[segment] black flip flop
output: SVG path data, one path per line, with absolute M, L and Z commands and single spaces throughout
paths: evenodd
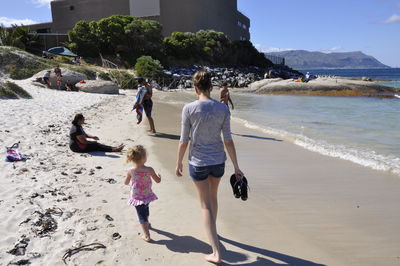
M 247 179 L 243 176 L 242 180 L 240 180 L 240 184 L 241 198 L 244 202 L 245 201 L 248 199 L 248 183 Z
M 234 198 L 239 198 L 241 197 L 240 188 L 240 180 L 237 180 L 236 176 L 237 175 L 233 174 L 230 179 L 230 183 L 232 187 L 234 196 L 236 197 Z

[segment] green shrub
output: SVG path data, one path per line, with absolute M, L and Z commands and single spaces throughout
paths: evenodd
M 143 56 L 139 58 L 138 58 L 136 63 L 135 66 L 135 70 L 138 75 L 142 77 L 147 78 L 156 79 L 162 76 L 163 72 L 163 67 L 160 62 L 160 61 L 156 60 L 149 56 Z
M 11 99 L 16 99 L 18 98 L 17 93 L 16 95 L 13 91 L 6 87 L 0 84 L 0 98 Z
M 100 79 L 108 81 L 111 81 L 110 75 L 108 73 L 104 72 L 100 72 L 98 76 L 99 76 Z
M 83 74 L 86 75 L 89 80 L 93 80 L 96 79 L 96 72 L 98 72 L 94 69 L 86 66 L 71 66 L 67 68 L 71 69 L 70 70 L 78 72 Z
M 125 71 L 117 70 L 111 70 L 109 74 L 113 81 L 117 83 L 120 87 L 122 89 L 136 89 L 138 85 L 136 78 L 132 75 Z
M 23 88 L 16 84 L 12 82 L 8 82 L 4 85 L 7 87 L 12 91 L 18 95 L 18 96 L 22 98 L 26 98 L 29 99 L 33 97 L 26 91 Z
M 58 56 L 54 58 L 55 61 L 60 63 L 63 64 L 73 64 L 71 58 L 63 56 Z

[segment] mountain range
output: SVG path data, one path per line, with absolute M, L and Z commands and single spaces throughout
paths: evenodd
M 286 65 L 292 68 L 297 69 L 363 69 L 390 68 L 389 66 L 385 65 L 372 56 L 367 55 L 360 51 L 352 52 L 346 52 L 340 53 L 338 52 L 332 53 L 314 52 L 302 50 L 291 50 L 289 51 L 275 52 L 269 53 L 265 53 L 267 57 L 270 55 L 277 56 L 285 58 Z

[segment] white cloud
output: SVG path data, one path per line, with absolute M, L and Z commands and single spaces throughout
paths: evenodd
M 0 17 L 0 25 L 2 25 L 6 27 L 9 27 L 16 24 L 17 25 L 26 25 L 39 23 L 30 19 L 17 19 L 4 17 Z
M 257 50 L 264 53 L 276 52 L 280 52 L 294 50 L 296 49 L 292 48 L 284 48 L 268 47 L 260 44 L 256 44 L 254 45 Z
M 50 7 L 50 2 L 54 1 L 52 0 L 31 0 L 33 3 L 39 6 L 44 6 L 48 5 L 46 6 Z
M 400 16 L 399 14 L 395 14 L 393 15 L 387 19 L 383 21 L 382 22 L 382 23 L 387 24 L 391 24 L 400 23 Z

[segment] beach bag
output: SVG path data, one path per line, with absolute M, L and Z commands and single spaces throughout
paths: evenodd
M 10 147 L 6 147 L 7 152 L 6 153 L 6 161 L 11 162 L 21 161 L 25 161 L 27 159 L 20 154 L 18 150 L 19 146 L 19 143 L 15 143 Z

